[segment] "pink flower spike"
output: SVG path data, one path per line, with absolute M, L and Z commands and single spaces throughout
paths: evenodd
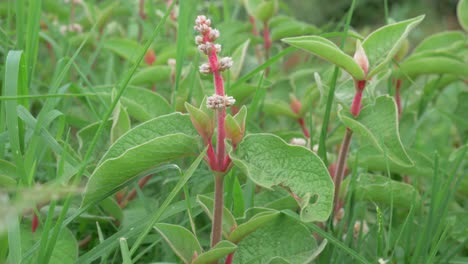
M 368 71 L 369 67 L 369 62 L 366 54 L 364 49 L 363 48 L 361 43 L 360 40 L 357 40 L 356 45 L 356 51 L 354 55 L 354 59 L 358 64 L 364 72 L 365 75 L 367 76 Z

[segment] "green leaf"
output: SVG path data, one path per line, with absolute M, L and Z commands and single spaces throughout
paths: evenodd
M 317 221 L 325 221 L 331 213 L 334 188 L 333 183 L 326 167 L 322 161 L 311 150 L 298 146 L 292 146 L 288 144 L 279 137 L 269 134 L 252 134 L 245 137 L 243 141 L 239 144 L 235 153 L 233 151 L 230 155 L 235 165 L 240 168 L 243 172 L 257 184 L 263 187 L 270 189 L 274 186 L 279 186 L 287 188 L 301 199 L 300 205 L 301 209 L 301 219 L 306 222 Z
M 116 140 L 129 130 L 131 129 L 131 127 L 130 118 L 126 109 L 119 104 L 114 110 L 113 116 L 113 120 L 111 129 L 110 138 L 111 143 L 115 142 Z
M 132 61 L 130 62 L 135 63 L 137 58 L 136 55 L 141 53 L 141 47 L 136 41 L 129 39 L 106 39 L 102 44 L 103 48 L 107 49 L 113 52 L 127 60 Z
M 186 101 L 185 106 L 185 107 L 187 111 L 190 115 L 191 121 L 195 128 L 202 137 L 207 140 L 211 139 L 212 136 L 214 132 L 214 119 L 213 112 L 214 114 L 213 110 L 210 117 L 207 113 L 200 109 L 193 106 L 187 102 Z M 205 101 L 202 101 L 202 107 L 205 103 Z
M 197 257 L 193 263 L 194 264 L 207 264 L 214 263 L 227 255 L 232 253 L 237 249 L 236 245 L 228 241 L 220 241 L 220 242 L 216 244 L 213 248 L 208 251 L 203 253 Z
M 171 74 L 172 70 L 171 67 L 167 66 L 156 65 L 156 66 L 147 67 L 135 73 L 135 74 L 132 79 L 131 78 L 130 84 L 135 85 L 152 84 L 156 84 L 162 81 L 169 81 L 170 79 Z
M 297 20 L 292 17 L 282 16 L 276 16 L 271 19 L 270 23 L 271 33 L 271 37 L 272 41 L 276 41 L 284 38 L 291 37 L 307 35 L 316 34 L 320 32 L 320 31 L 316 26 L 302 22 Z
M 430 52 L 439 51 L 449 50 L 453 47 L 459 46 L 460 43 L 465 41 L 465 35 L 460 31 L 445 31 L 430 36 L 426 38 L 414 49 L 413 54 L 430 51 Z
M 131 256 L 129 250 L 127 242 L 127 239 L 123 237 L 122 236 L 119 240 L 120 244 L 122 259 L 122 264 L 132 264 Z
M 91 144 L 91 142 L 97 131 L 99 126 L 100 126 L 101 122 L 92 123 L 78 131 L 77 135 L 79 146 L 79 152 L 84 155 L 88 150 Z M 98 158 L 102 156 L 106 149 L 108 148 L 110 140 L 110 131 L 112 124 L 110 120 L 106 122 L 104 129 L 107 133 L 102 133 L 96 143 L 94 147 L 94 151 L 92 157 L 97 160 Z
M 229 237 L 229 235 L 234 227 L 237 226 L 236 220 L 228 209 L 224 207 L 223 210 L 222 224 L 223 232 L 223 236 L 225 237 Z M 201 195 L 197 195 L 197 201 L 201 206 L 210 219 L 213 220 L 214 200 L 206 196 Z
M 414 166 L 409 167 L 407 166 L 403 166 L 389 159 L 385 159 L 385 157 L 383 153 L 372 146 L 367 146 L 359 149 L 358 153 L 359 157 L 357 165 L 363 167 L 367 168 L 368 170 L 386 172 L 388 167 L 391 173 L 396 173 L 404 175 L 426 177 L 430 177 L 433 173 L 433 161 L 423 154 L 415 150 L 411 149 L 406 149 L 409 156 L 414 163 Z M 354 158 L 350 158 L 347 165 L 353 168 L 354 162 L 353 163 Z
M 451 74 L 466 78 L 468 77 L 468 68 L 463 60 L 457 58 L 452 55 L 443 53 L 425 53 L 422 55 L 416 56 L 412 56 L 400 64 L 400 70 L 403 76 L 407 76 L 414 77 L 423 74 Z
M 185 156 L 197 153 L 198 149 L 197 141 L 195 137 L 197 133 L 193 128 L 188 115 L 184 115 L 179 113 L 174 113 L 150 120 L 134 128 L 125 134 L 112 145 L 102 158 L 95 170 L 90 177 L 85 189 L 82 206 L 84 206 L 100 200 L 110 195 L 119 189 L 123 185 L 145 171 L 158 166 L 166 162 Z
M 122 209 L 116 201 L 111 197 L 107 197 L 107 198 L 100 202 L 99 204 L 102 208 L 105 213 L 111 216 L 116 220 L 120 222 L 122 222 L 123 218 L 123 213 Z
M 267 263 L 274 258 L 279 257 L 290 263 L 305 263 L 317 247 L 316 242 L 311 233 L 301 222 L 285 214 L 281 214 L 277 218 L 254 232 L 241 241 L 238 245 L 238 249 L 234 255 L 233 263 L 237 264 L 244 263 L 249 263 L 253 264 L 260 263 Z
M 193 257 L 202 253 L 202 249 L 198 241 L 194 235 L 190 231 L 185 228 L 181 226 L 169 224 L 159 223 L 153 227 L 157 230 L 170 246 L 176 255 L 179 256 L 184 263 L 192 263 L 192 259 Z
M 281 115 L 296 119 L 298 118 L 298 114 L 297 114 L 293 112 L 288 104 L 281 100 L 270 100 L 272 101 L 268 101 L 264 102 L 263 106 L 263 110 L 265 113 L 276 117 L 276 116 Z
M 235 51 L 232 54 L 232 58 L 234 62 L 232 67 L 230 69 L 230 77 L 231 81 L 236 81 L 239 76 L 241 72 L 247 52 L 250 43 L 250 39 L 247 39 L 241 46 L 237 47 Z
M 0 188 L 3 187 L 7 187 L 5 188 L 11 187 L 15 187 L 16 185 L 17 174 L 15 165 L 7 161 L 3 160 L 0 159 Z
M 65 227 L 60 233 L 58 237 L 57 243 L 53 249 L 52 254 L 48 263 L 53 264 L 70 264 L 75 263 L 78 256 L 78 244 L 76 239 L 70 230 Z M 35 233 L 31 233 L 30 227 L 23 226 L 21 234 L 21 245 L 23 250 L 25 251 L 31 247 L 35 242 L 39 241 L 41 237 L 42 231 L 41 229 L 37 229 Z
M 364 107 L 357 118 L 353 117 L 349 112 L 346 113 L 342 110 L 337 113 L 342 122 L 355 133 L 374 145 L 380 152 L 386 154 L 389 159 L 400 166 L 406 167 L 410 167 L 414 165 L 413 162 L 406 152 L 400 139 L 398 127 L 398 117 L 396 105 L 393 99 L 389 96 L 382 96 L 377 98 L 375 104 Z
M 262 226 L 273 221 L 277 217 L 279 217 L 280 213 L 279 211 L 268 211 L 266 212 L 260 213 L 254 216 L 245 223 L 242 224 L 235 228 L 233 232 L 229 235 L 229 241 L 237 244 L 244 238 Z
M 468 31 L 468 1 L 466 0 L 461 0 L 458 2 L 457 9 L 457 14 L 458 20 L 462 28 L 466 31 Z
M 387 177 L 367 174 L 361 174 L 357 179 L 354 188 L 354 196 L 357 201 L 368 201 L 389 206 L 393 203 L 395 207 L 407 209 L 414 205 L 418 205 L 420 201 L 420 196 L 416 189 L 412 185 L 396 181 L 393 180 Z M 350 176 L 343 181 L 342 189 L 340 191 L 340 195 L 344 194 L 346 189 L 349 185 L 350 181 Z
M 369 61 L 369 72 L 367 77 L 369 78 L 385 69 L 387 63 L 390 62 L 398 51 L 411 30 L 415 27 L 426 17 L 423 15 L 415 18 L 388 25 L 380 28 L 372 33 L 364 40 L 362 44 Z
M 309 52 L 326 60 L 340 67 L 346 71 L 356 79 L 364 79 L 365 75 L 363 71 L 359 65 L 355 62 L 353 58 L 345 53 L 337 46 L 332 42 L 325 38 L 318 36 L 302 36 L 300 37 L 295 37 L 282 39 L 282 41 L 291 45 Z
M 262 21 L 267 21 L 277 12 L 278 6 L 277 0 L 244 0 L 244 3 L 248 13 L 256 18 Z
M 166 99 L 157 93 L 147 89 L 143 88 L 135 87 L 130 87 L 132 88 L 127 88 L 120 100 L 121 104 L 125 107 L 129 115 L 139 121 L 143 122 L 156 117 L 167 114 L 171 113 L 172 109 Z M 112 97 L 110 92 L 105 92 L 103 95 L 104 98 L 108 98 L 109 101 Z

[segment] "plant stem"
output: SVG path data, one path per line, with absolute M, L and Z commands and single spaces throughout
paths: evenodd
M 222 231 L 222 221 L 224 202 L 224 175 L 219 173 L 215 173 L 215 182 L 214 205 L 213 219 L 212 232 L 212 236 L 211 245 L 212 249 L 221 239 Z
M 265 62 L 269 60 L 269 55 L 272 42 L 271 41 L 270 32 L 268 24 L 268 20 L 264 22 L 263 33 L 264 42 L 265 56 Z M 269 75 L 270 67 L 267 67 L 265 70 L 265 76 L 267 76 Z
M 310 133 L 307 127 L 306 127 L 304 118 L 300 118 L 299 120 L 298 118 L 298 123 L 299 123 L 302 129 L 304 135 L 308 140 L 310 137 Z
M 362 94 L 366 84 L 366 81 L 364 80 L 358 80 L 360 81 L 355 81 L 356 91 L 355 97 L 354 97 L 352 105 L 350 110 L 353 115 L 353 116 L 357 117 L 359 114 L 361 108 Z
M 233 260 L 234 253 L 231 253 L 226 257 L 225 264 L 231 264 Z
M 338 200 L 339 198 L 339 193 L 341 185 L 342 180 L 343 181 L 346 164 L 347 156 L 349 150 L 352 134 L 353 132 L 348 128 L 347 127 L 346 132 L 341 145 L 338 157 L 337 166 L 336 168 L 334 180 L 335 186 L 334 201 L 335 205 L 335 212 L 336 212 L 340 209 L 338 205 L 340 204 Z
M 260 36 L 256 26 L 255 19 L 253 16 L 249 16 L 249 22 L 251 23 L 252 27 L 252 34 L 256 37 Z M 261 53 L 259 45 L 255 45 L 255 52 L 257 59 L 258 62 L 261 63 Z
M 401 81 L 403 80 L 399 79 L 397 81 L 396 79 L 395 94 L 395 98 L 397 106 L 398 111 L 398 115 L 400 118 L 402 110 L 401 101 L 401 99 L 400 93 Z

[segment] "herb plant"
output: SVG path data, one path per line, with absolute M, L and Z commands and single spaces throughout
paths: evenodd
M 351 0 L 344 18 L 326 25 L 313 25 L 293 17 L 285 0 L 211 1 L 100 1 L 10 0 L 0 3 L 1 112 L 0 121 L 0 263 L 412 263 L 462 263 L 468 260 L 467 198 L 468 182 L 466 177 L 468 74 L 468 1 L 460 0 L 456 5 L 457 30 L 427 33 L 424 28 L 435 19 L 432 14 L 402 17 L 384 1 L 379 8 L 386 15 L 370 30 L 353 27 L 353 16 L 366 1 Z

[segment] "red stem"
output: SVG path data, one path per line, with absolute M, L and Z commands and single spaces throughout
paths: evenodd
M 335 185 L 334 201 L 335 205 L 335 212 L 336 212 L 340 209 L 339 194 L 341 186 L 341 184 L 342 180 L 343 182 L 346 163 L 347 156 L 349 149 L 350 144 L 352 135 L 352 131 L 348 128 L 347 127 L 346 131 L 339 153 L 335 175 L 334 179 Z
M 310 134 L 308 129 L 307 128 L 305 124 L 304 118 L 299 118 L 298 121 L 302 129 L 303 133 L 306 138 L 310 138 Z
M 234 253 L 235 252 L 231 253 L 226 257 L 225 264 L 231 264 L 233 260 Z
M 361 108 L 362 94 L 366 84 L 366 81 L 364 80 L 358 80 L 360 81 L 355 81 L 356 91 L 356 92 L 351 108 L 351 113 L 356 117 L 359 115 Z

